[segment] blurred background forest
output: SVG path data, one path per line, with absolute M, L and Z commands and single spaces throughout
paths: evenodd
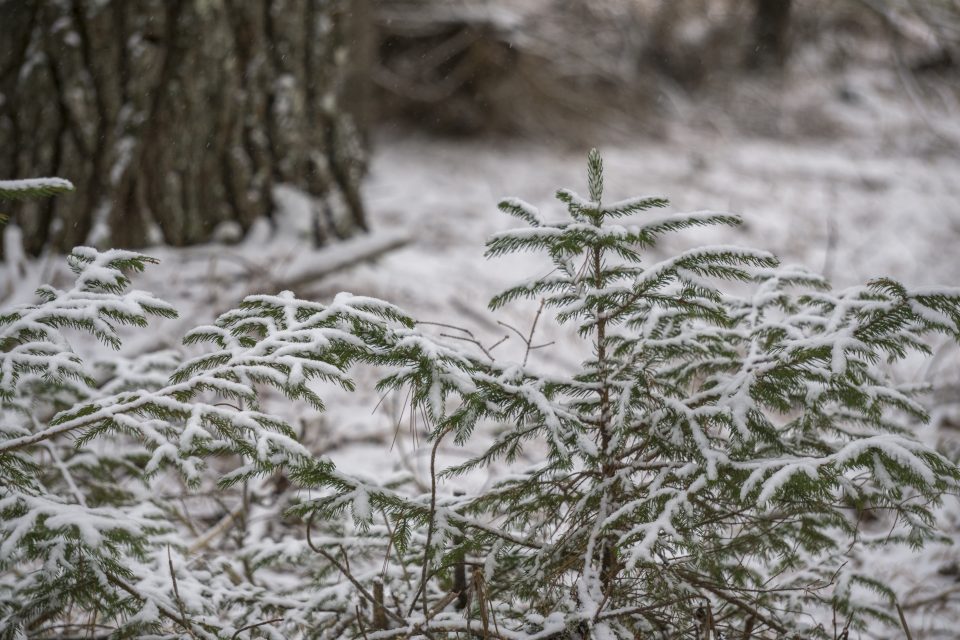
M 465 0 L 144 0 L 139 2 L 0 0 L 0 175 L 9 178 L 62 174 L 77 184 L 74 196 L 20 206 L 15 217 L 26 253 L 36 255 L 49 245 L 64 251 L 79 243 L 134 246 L 238 240 L 258 218 L 276 210 L 275 184 L 291 185 L 314 196 L 311 232 L 317 245 L 369 228 L 361 188 L 372 155 L 384 139 L 412 133 L 466 140 L 513 141 L 581 150 L 593 144 L 673 140 L 698 163 L 697 138 L 767 138 L 805 145 L 848 138 L 870 139 L 875 147 L 932 155 L 956 152 L 960 41 L 960 4 L 954 0 Z

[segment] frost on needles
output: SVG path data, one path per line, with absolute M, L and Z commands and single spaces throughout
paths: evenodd
M 539 302 L 593 353 L 577 369 L 545 376 L 523 363 L 498 361 L 476 343 L 434 337 L 406 313 L 384 301 L 340 293 L 329 305 L 298 299 L 289 293 L 249 296 L 239 307 L 188 333 L 184 342 L 208 347 L 194 358 L 168 353 L 110 366 L 106 382 L 89 372 L 60 329 L 70 325 L 116 345 L 118 322 L 143 326 L 148 315 L 170 315 L 174 311 L 148 294 L 127 291 L 126 273 L 149 261 L 138 254 L 77 249 L 71 257 L 79 281 L 70 291 L 40 290 L 41 303 L 0 314 L 0 475 L 0 637 L 22 638 L 90 627 L 124 636 L 219 638 L 496 638 L 514 640 L 596 638 L 832 638 L 834 631 L 819 624 L 834 618 L 853 629 L 896 620 L 893 591 L 848 561 L 865 545 L 905 543 L 916 547 L 938 536 L 932 509 L 960 480 L 957 466 L 909 435 L 927 417 L 914 385 L 896 385 L 888 366 L 914 352 L 928 353 L 928 334 L 960 335 L 960 290 L 909 290 L 889 279 L 835 292 L 818 274 L 780 264 L 766 252 L 731 246 L 704 246 L 655 261 L 651 250 L 662 236 L 691 227 L 740 224 L 735 215 L 710 212 L 662 213 L 667 201 L 653 196 L 605 203 L 601 159 L 595 151 L 588 156 L 588 196 L 558 191 L 568 215 L 551 222 L 523 200 L 505 199 L 499 206 L 526 226 L 492 236 L 486 247 L 489 257 L 529 250 L 545 257 L 545 273 L 494 296 L 493 310 L 525 297 Z M 278 393 L 323 409 L 316 380 L 353 390 L 357 364 L 380 371 L 379 391 L 400 393 L 429 426 L 430 477 L 424 490 L 410 476 L 359 477 L 308 450 L 299 431 L 270 411 L 269 396 Z M 155 489 L 179 478 L 189 486 L 244 495 L 214 522 L 198 522 L 174 499 Z M 446 490 L 444 480 L 496 464 L 512 469 L 491 485 L 458 496 Z M 442 467 L 435 455 L 441 444 L 466 445 L 478 455 L 455 466 Z M 892 534 L 874 538 L 860 526 L 866 511 L 885 519 Z M 523 451 L 532 452 L 538 464 L 524 464 Z

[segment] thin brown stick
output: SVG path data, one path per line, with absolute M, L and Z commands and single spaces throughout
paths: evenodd
M 184 608 L 182 599 L 179 593 L 178 585 L 169 545 L 167 547 L 168 565 L 170 572 L 174 595 L 180 615 L 188 624 L 186 630 L 192 638 L 196 640 L 196 636 L 193 631 L 192 626 L 188 623 L 190 622 Z
M 110 573 L 105 574 L 110 583 L 126 592 L 141 602 L 147 602 L 147 598 L 136 590 L 134 586 L 130 584 L 124 579 Z M 185 630 L 191 629 L 189 622 L 175 611 L 171 609 L 162 603 L 154 600 L 153 603 L 161 615 L 178 624 Z M 214 637 L 207 633 L 203 633 L 204 636 L 213 640 Z
M 359 603 L 355 607 L 355 613 L 358 626 L 360 630 L 362 636 L 365 640 L 369 640 L 366 632 L 366 628 L 363 622 L 363 618 L 361 613 Z
M 712 584 L 699 579 L 695 575 L 682 570 L 681 575 L 692 584 L 712 593 L 727 602 L 739 608 L 745 612 L 756 618 L 768 626 L 782 634 L 790 633 L 788 629 L 770 617 L 762 614 L 754 607 L 735 596 Z
M 487 604 L 487 594 L 484 585 L 483 572 L 477 567 L 473 572 L 473 576 L 474 590 L 477 596 L 478 607 L 483 628 L 483 639 L 490 638 L 489 619 L 489 612 Z
M 201 551 L 227 530 L 238 517 L 242 516 L 246 508 L 246 504 L 242 501 L 238 506 L 223 516 L 215 525 L 208 529 L 193 542 L 188 548 L 188 552 L 192 554 Z
M 532 349 L 532 343 L 536 328 L 544 308 L 545 304 L 545 299 L 541 299 L 536 313 L 531 325 L 526 341 L 526 349 L 523 361 L 523 367 L 527 364 L 529 355 Z
M 896 607 L 902 626 L 906 636 L 907 640 L 913 640 L 913 638 L 905 617 L 903 610 L 899 602 L 897 602 Z
M 454 579 L 453 590 L 457 595 L 457 600 L 456 609 L 461 611 L 467 608 L 469 604 L 469 597 L 466 576 L 466 564 L 461 560 L 456 563 L 454 569 Z M 463 536 L 458 536 L 454 540 L 455 544 L 462 544 L 463 540 Z
M 272 619 L 250 624 L 240 628 L 231 636 L 231 640 L 236 640 L 240 633 L 247 630 L 253 629 L 258 627 L 283 621 L 283 618 L 276 618 Z
M 427 618 L 428 621 L 437 615 L 458 597 L 459 594 L 455 591 L 451 591 L 434 605 L 429 611 Z
M 412 613 L 417 597 L 422 594 L 423 601 L 422 606 L 426 621 L 430 619 L 426 585 L 429 575 L 429 566 L 430 552 L 435 524 L 437 489 L 436 462 L 436 455 L 440 444 L 443 438 L 453 427 L 448 427 L 438 435 L 431 450 L 430 466 L 431 496 L 429 517 L 420 584 L 416 592 L 408 615 Z
M 382 630 L 387 628 L 387 617 L 384 602 L 384 586 L 382 580 L 378 578 L 374 580 L 373 589 L 373 595 L 375 600 L 373 608 L 372 624 L 375 630 Z
M 510 336 L 505 336 L 489 347 L 485 347 L 476 337 L 471 330 L 447 323 L 432 321 L 418 321 L 417 325 L 435 326 L 461 332 L 466 335 L 461 336 L 444 333 L 440 333 L 441 337 L 462 341 L 475 345 L 491 362 L 496 361 L 491 351 L 507 340 Z
M 313 515 L 312 513 L 306 524 L 306 537 L 309 548 L 318 554 L 322 556 L 336 568 L 343 576 L 347 578 L 364 598 L 373 605 L 376 605 L 376 600 L 357 579 L 353 576 L 351 572 L 337 560 L 334 556 L 323 549 L 314 545 L 311 536 L 311 531 Z M 389 609 L 384 608 L 385 613 L 397 621 L 405 624 L 405 619 Z

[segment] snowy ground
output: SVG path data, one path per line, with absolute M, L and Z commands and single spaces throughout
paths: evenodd
M 677 209 L 723 209 L 741 214 L 746 221 L 741 229 L 688 233 L 685 241 L 742 244 L 775 251 L 786 262 L 799 262 L 829 273 L 838 285 L 852 284 L 882 274 L 913 284 L 960 285 L 960 156 L 955 145 L 912 145 L 901 138 L 888 144 L 866 135 L 807 143 L 782 139 L 733 137 L 686 128 L 659 140 L 633 139 L 603 146 L 609 199 L 645 194 L 666 195 Z M 552 194 L 560 186 L 585 191 L 584 149 L 507 140 L 487 141 L 445 140 L 396 135 L 379 139 L 365 191 L 371 223 L 379 237 L 407 235 L 411 243 L 373 262 L 343 269 L 321 280 L 296 284 L 297 294 L 325 301 L 340 290 L 386 298 L 424 320 L 441 321 L 470 329 L 488 345 L 511 333 L 498 320 L 525 331 L 534 317 L 534 308 L 525 307 L 494 316 L 486 310 L 486 301 L 505 284 L 540 273 L 545 266 L 534 258 L 488 261 L 482 256 L 485 237 L 513 223 L 495 209 L 499 197 L 518 196 L 549 212 L 556 209 Z M 250 292 L 277 289 L 308 266 L 337 258 L 337 249 L 313 254 L 307 241 L 289 232 L 271 240 L 264 229 L 238 246 L 151 251 L 164 261 L 136 283 L 173 302 L 184 315 L 131 342 L 132 353 L 177 345 L 183 332 L 194 323 L 206 322 Z M 300 417 L 312 440 L 340 463 L 374 475 L 398 466 L 423 471 L 423 459 L 413 450 L 424 443 L 403 425 L 391 450 L 386 449 L 402 421 L 402 399 L 387 399 L 377 407 L 378 398 L 369 390 L 346 403 L 333 398 L 324 417 L 303 411 Z M 910 612 L 915 638 L 956 638 L 954 621 L 960 619 L 960 577 L 936 573 L 960 558 L 959 550 L 944 547 L 928 550 L 919 559 L 906 550 L 884 555 L 876 569 L 895 578 L 903 600 L 909 604 L 945 593 L 944 607 Z M 38 282 L 55 276 L 54 258 L 3 267 L 0 290 L 7 302 L 27 300 Z M 568 366 L 577 360 L 578 351 L 555 326 L 542 322 L 538 339 L 557 343 L 533 354 L 534 363 L 547 368 Z M 955 351 L 945 350 L 934 368 L 924 367 L 903 375 L 937 376 L 937 381 L 955 380 L 960 360 Z M 498 357 L 520 358 L 520 343 L 515 338 L 497 348 Z M 953 532 L 960 531 L 960 509 L 955 504 L 943 516 Z M 286 220 L 298 216 L 297 195 L 287 192 Z M 928 429 L 923 436 L 934 441 L 940 436 Z

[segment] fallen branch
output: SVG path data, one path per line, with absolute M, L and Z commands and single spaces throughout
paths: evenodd
M 230 512 L 223 516 L 214 526 L 207 530 L 193 542 L 189 545 L 188 552 L 191 554 L 196 553 L 204 549 L 212 542 L 231 527 L 234 521 L 238 518 L 245 512 L 246 508 L 245 504 L 241 503 Z
M 308 285 L 333 273 L 377 258 L 408 244 L 412 240 L 408 234 L 401 232 L 381 232 L 352 238 L 336 244 L 327 246 L 318 251 L 309 253 L 292 264 L 285 274 L 276 278 L 275 283 L 280 288 L 293 290 Z

